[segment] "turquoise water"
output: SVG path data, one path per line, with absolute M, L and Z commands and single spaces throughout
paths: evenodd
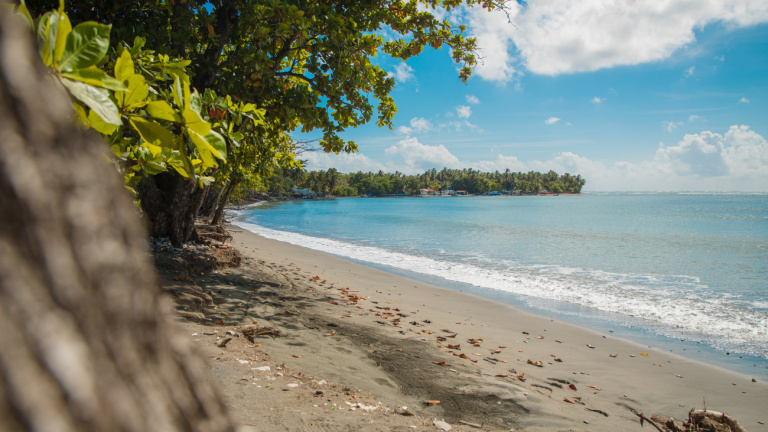
M 353 198 L 318 201 L 294 201 L 264 204 L 239 212 L 237 224 L 262 235 L 349 258 L 451 288 L 460 289 L 593 328 L 613 331 L 618 335 L 753 374 L 757 368 L 764 377 L 768 376 L 768 195 L 650 194 L 588 194 L 573 196 L 384 198 L 370 199 Z

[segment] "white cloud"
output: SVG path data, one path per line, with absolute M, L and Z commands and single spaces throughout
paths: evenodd
M 380 170 L 388 171 L 388 167 L 367 157 L 361 153 L 343 153 L 337 154 L 319 151 L 315 152 L 309 152 L 302 154 L 302 159 L 306 159 L 306 168 L 309 170 L 326 170 L 329 168 L 335 168 L 341 172 L 355 172 L 359 171 L 368 172 L 377 172 Z
M 408 138 L 400 141 L 395 145 L 390 147 L 385 150 L 386 155 L 391 156 L 397 156 L 402 157 L 403 161 L 399 170 L 404 173 L 413 173 L 422 172 L 433 167 L 443 168 L 441 167 L 457 168 L 461 165 L 458 158 L 451 153 L 444 145 L 432 146 L 422 144 L 415 138 Z
M 694 76 L 695 72 L 695 66 L 692 66 L 686 70 L 684 75 L 686 79 L 687 78 L 690 78 Z
M 401 126 L 397 128 L 398 133 L 406 135 L 410 134 L 414 132 L 423 132 L 428 131 L 434 129 L 430 121 L 424 118 L 420 117 L 415 117 L 410 120 L 410 127 L 405 126 Z
M 598 105 L 605 101 L 606 99 L 595 96 L 591 101 L 594 104 Z
M 679 126 L 683 125 L 683 122 L 666 121 L 662 121 L 661 125 L 662 125 L 663 129 L 664 127 L 668 132 L 673 133 Z
M 695 32 L 716 21 L 733 28 L 742 27 L 768 22 L 768 2 L 761 0 L 677 0 L 655 1 L 619 0 L 587 1 L 557 0 L 529 0 L 522 5 L 511 1 L 509 17 L 514 24 L 509 23 L 506 14 L 499 12 L 490 13 L 474 7 L 468 12 L 470 32 L 476 37 L 485 57 L 482 64 L 477 67 L 477 74 L 486 80 L 507 81 L 519 73 L 515 65 L 522 62 L 533 73 L 548 75 L 590 71 L 625 65 L 633 65 L 663 60 L 672 56 L 674 52 L 696 41 Z
M 466 99 L 468 103 L 473 104 L 479 104 L 480 102 L 480 101 L 476 96 L 472 95 L 466 95 Z
M 750 103 L 750 100 L 745 97 L 742 97 L 739 101 L 739 103 Z
M 545 124 L 550 125 L 554 124 L 560 121 L 560 118 L 555 117 L 551 117 L 546 120 L 545 119 Z
M 390 76 L 394 77 L 397 81 L 402 83 L 410 80 L 414 78 L 413 70 L 410 66 L 405 63 L 400 63 L 395 67 L 395 71 L 389 73 L 389 77 Z
M 696 115 L 689 115 L 688 121 L 691 122 L 691 123 L 700 119 L 700 116 Z
M 457 114 L 459 118 L 469 118 L 472 114 L 470 106 L 466 106 L 462 105 L 463 106 L 457 106 L 456 109 Z

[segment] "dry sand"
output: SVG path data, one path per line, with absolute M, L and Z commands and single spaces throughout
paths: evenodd
M 242 268 L 216 272 L 180 282 L 166 281 L 166 288 L 186 303 L 184 331 L 194 336 L 210 360 L 212 376 L 219 385 L 237 423 L 245 430 L 319 430 L 336 431 L 439 430 L 433 420 L 444 420 L 455 430 L 598 431 L 644 431 L 630 407 L 649 416 L 658 412 L 683 420 L 691 408 L 706 408 L 731 414 L 749 431 L 768 431 L 768 384 L 681 357 L 523 311 L 468 294 L 425 284 L 328 255 L 274 240 L 269 240 L 232 226 L 233 245 L 245 255 Z M 256 346 L 241 337 L 233 337 L 224 349 L 216 346 L 236 325 L 253 324 L 278 327 L 283 335 L 258 337 Z M 416 417 L 398 415 L 392 410 L 405 405 Z M 187 289 L 192 282 L 198 298 Z M 481 430 L 465 423 L 483 426 Z M 269 365 L 270 371 L 257 369 Z

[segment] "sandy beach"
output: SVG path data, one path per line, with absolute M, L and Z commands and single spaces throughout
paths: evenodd
M 164 279 L 164 288 L 176 296 L 181 314 L 183 331 L 194 337 L 210 361 L 211 372 L 231 410 L 233 419 L 245 430 L 439 430 L 449 425 L 454 430 L 599 431 L 644 430 L 631 408 L 648 416 L 658 413 L 684 420 L 692 408 L 705 408 L 730 414 L 748 431 L 768 431 L 768 383 L 614 337 L 522 311 L 469 294 L 425 284 L 325 254 L 265 238 L 231 226 L 232 245 L 244 255 L 241 268 Z M 251 343 L 236 331 L 244 324 L 279 328 L 280 336 L 259 336 Z M 220 348 L 223 339 L 233 339 Z

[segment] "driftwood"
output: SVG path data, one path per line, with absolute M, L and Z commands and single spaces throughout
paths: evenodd
M 696 410 L 692 409 L 689 413 L 688 420 L 679 425 L 671 418 L 659 414 L 655 414 L 650 418 L 630 408 L 630 411 L 640 418 L 641 425 L 647 422 L 656 428 L 659 432 L 747 432 L 735 419 L 728 415 L 723 413 L 707 410 Z

